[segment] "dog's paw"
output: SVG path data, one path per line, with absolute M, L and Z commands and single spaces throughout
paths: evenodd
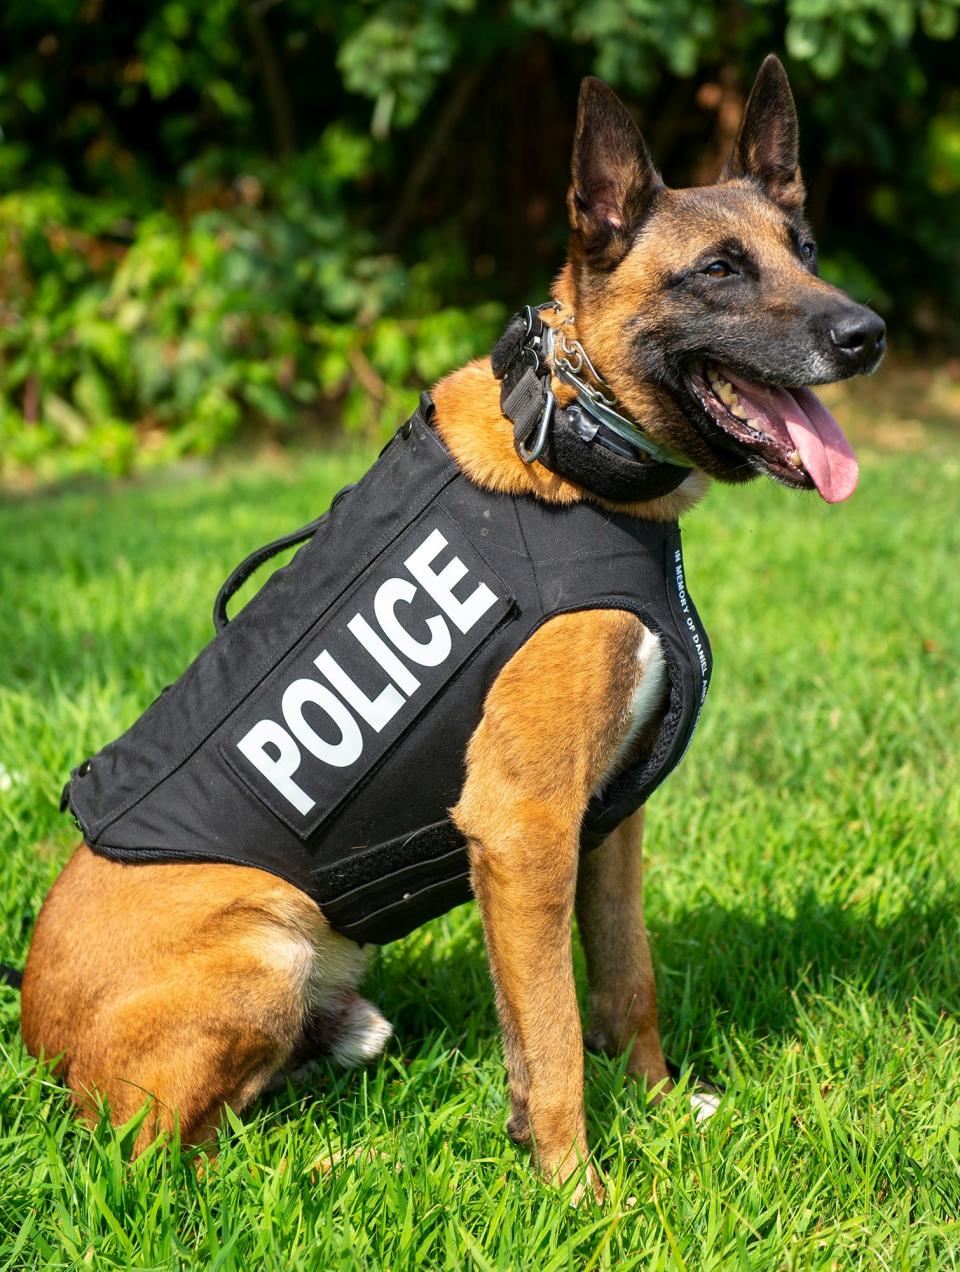
M 602 1206 L 606 1199 L 606 1190 L 598 1173 L 592 1165 L 588 1165 L 582 1172 L 569 1197 L 569 1204 L 571 1208 L 579 1208 L 593 1205 Z
M 585 1032 L 584 1037 L 584 1045 L 587 1050 L 594 1052 L 605 1053 L 610 1051 L 611 1047 L 610 1041 L 605 1031 L 600 1026 L 594 1026 Z
M 511 1141 L 520 1146 L 529 1146 L 532 1138 L 528 1111 L 526 1107 L 515 1107 L 507 1124 L 507 1133 Z
M 391 1024 L 373 1004 L 358 995 L 352 995 L 339 1013 L 331 1030 L 329 1049 L 330 1058 L 342 1067 L 353 1067 L 372 1061 L 382 1052 L 393 1032 Z
M 721 1094 L 717 1088 L 706 1082 L 698 1080 L 689 1096 L 691 1108 L 698 1124 L 704 1123 L 714 1116 L 720 1106 Z
M 321 1009 L 316 1008 L 304 1027 L 303 1033 L 286 1064 L 268 1086 L 268 1090 L 281 1089 L 288 1078 L 296 1083 L 307 1079 L 316 1071 L 318 1063 L 331 1061 L 343 1067 L 354 1067 L 371 1061 L 381 1053 L 392 1033 L 392 1027 L 376 1007 L 352 990 L 341 991 Z

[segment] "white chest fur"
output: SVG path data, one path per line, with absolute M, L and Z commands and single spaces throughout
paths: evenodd
M 662 647 L 658 636 L 646 627 L 637 654 L 637 677 L 631 700 L 629 726 L 601 782 L 601 786 L 619 771 L 629 752 L 638 734 L 661 704 L 667 684 L 667 671 Z

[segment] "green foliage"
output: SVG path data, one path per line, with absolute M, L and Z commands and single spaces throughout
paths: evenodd
M 342 186 L 362 173 L 370 157 L 367 141 L 334 124 L 295 167 L 243 173 L 227 206 L 210 206 L 184 218 L 159 210 L 135 222 L 128 242 L 112 244 L 109 237 L 123 219 L 115 205 L 67 192 L 28 192 L 0 198 L 0 254 L 8 264 L 7 322 L 0 330 L 0 441 L 7 475 L 25 467 L 47 477 L 82 471 L 124 472 L 134 465 L 214 450 L 250 419 L 281 438 L 337 407 L 350 429 L 391 431 L 416 402 L 415 390 L 492 343 L 503 320 L 502 306 L 444 307 L 427 268 L 404 269 L 395 258 L 378 253 L 372 235 L 353 225 L 338 197 Z
M 408 0 L 388 0 L 381 4 L 368 6 L 363 21 L 342 41 L 336 61 L 346 90 L 373 98 L 375 103 L 371 128 L 375 136 L 386 136 L 393 122 L 401 128 L 414 122 L 430 98 L 438 79 L 450 69 L 459 50 L 457 32 L 449 20 L 451 15 L 470 12 L 474 7 L 473 0 L 431 0 L 415 4 Z
M 960 306 L 960 98 L 954 69 L 960 0 L 788 0 L 780 7 L 763 0 L 512 0 L 496 8 L 468 0 L 167 0 L 115 10 L 99 0 L 9 0 L 0 16 L 0 477 L 124 471 L 176 455 L 205 452 L 254 427 L 281 440 L 314 423 L 337 422 L 372 435 L 394 427 L 421 388 L 455 364 L 488 349 L 511 305 L 543 295 L 562 254 L 564 185 L 577 78 L 590 70 L 604 75 L 636 105 L 661 165 L 674 182 L 702 175 L 701 156 L 729 144 L 730 117 L 764 51 L 785 49 L 802 111 L 806 170 L 827 275 L 884 308 L 898 343 L 953 335 Z
M 326 1068 L 265 1098 L 225 1128 L 216 1162 L 201 1164 L 179 1145 L 129 1161 L 135 1128 L 77 1127 L 65 1089 L 23 1053 L 14 992 L 0 988 L 0 1266 L 12 1269 L 216 1269 L 226 1272 L 612 1269 L 638 1272 L 960 1268 L 960 1033 L 956 1010 L 960 965 L 958 669 L 960 618 L 950 580 L 960 548 L 957 451 L 938 443 L 932 454 L 864 455 L 862 484 L 852 502 L 835 508 L 766 483 L 715 490 L 684 524 L 688 578 L 716 652 L 716 672 L 698 733 L 682 765 L 650 802 L 645 893 L 667 1055 L 678 1065 L 722 1084 L 727 1095 L 711 1123 L 695 1126 L 682 1088 L 655 1108 L 614 1058 L 588 1055 L 585 1084 L 591 1141 L 609 1186 L 604 1208 L 576 1212 L 532 1175 L 528 1154 L 508 1141 L 506 1084 L 479 919 L 472 904 L 373 954 L 367 989 L 396 1027 L 383 1060 L 351 1075 Z M 312 518 L 370 460 L 370 453 L 283 456 L 270 464 L 14 502 L 0 512 L 0 961 L 22 965 L 36 910 L 77 836 L 56 803 L 67 770 L 129 724 L 211 636 L 210 603 L 224 575 L 253 545 Z

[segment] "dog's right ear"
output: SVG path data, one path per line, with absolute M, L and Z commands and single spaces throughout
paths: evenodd
M 654 197 L 663 184 L 653 164 L 639 130 L 619 98 L 604 82 L 594 77 L 587 77 L 582 81 L 572 160 L 572 182 L 568 196 L 568 209 L 571 227 L 592 262 L 608 268 L 618 263 L 629 249 L 634 234 L 644 218 Z

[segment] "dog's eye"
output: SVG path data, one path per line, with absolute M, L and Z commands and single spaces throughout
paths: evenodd
M 701 272 L 709 277 L 719 279 L 725 278 L 733 274 L 734 270 L 724 261 L 718 260 L 711 263 L 704 268 Z
M 805 262 L 809 262 L 814 258 L 816 250 L 815 245 L 811 242 L 807 241 L 802 243 L 799 250 L 802 258 Z

